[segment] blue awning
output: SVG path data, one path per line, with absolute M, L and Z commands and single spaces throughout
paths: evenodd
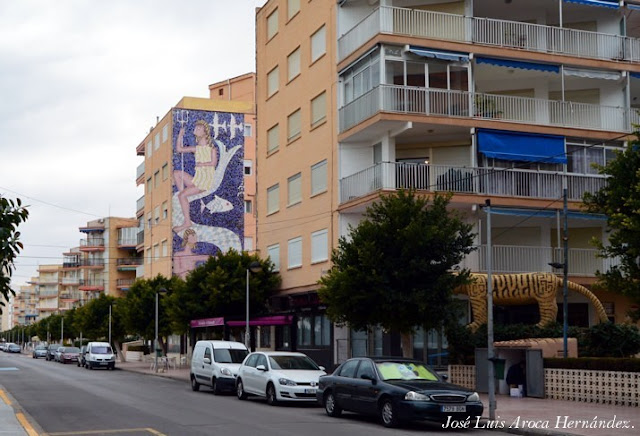
M 640 79 L 640 73 L 634 72 L 630 72 L 630 76 L 631 78 Z
M 457 62 L 468 62 L 469 58 L 468 54 L 447 51 L 437 50 L 433 50 L 433 49 L 414 46 L 410 46 L 408 51 L 419 56 Z
M 528 62 L 509 60 L 494 58 L 480 57 L 476 57 L 476 63 L 480 64 L 484 63 L 492 65 L 505 67 L 510 68 L 514 68 L 530 70 L 536 70 L 555 73 L 559 73 L 560 69 L 559 65 L 542 64 L 538 63 Z
M 506 160 L 519 161 L 553 163 L 567 163 L 564 145 L 564 137 L 560 136 L 535 134 L 518 132 L 478 129 L 477 136 L 478 151 L 488 157 Z
M 598 6 L 612 8 L 619 8 L 619 0 L 564 0 L 565 2 L 572 3 L 578 3 L 587 5 L 592 6 Z
M 495 207 L 491 206 L 491 214 L 492 214 L 527 217 L 538 218 L 536 217 L 547 218 L 556 218 L 559 211 L 561 217 L 564 212 L 553 209 L 536 209 L 514 208 Z M 580 212 L 570 211 L 566 214 L 568 218 L 573 219 L 591 220 L 606 221 L 607 219 L 606 215 L 600 214 L 592 214 Z

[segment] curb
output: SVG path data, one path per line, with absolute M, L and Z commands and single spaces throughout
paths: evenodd
M 17 422 L 23 429 L 25 434 L 29 436 L 37 436 L 45 434 L 43 430 L 36 421 L 32 418 L 30 414 L 24 410 L 13 396 L 0 384 L 0 398 L 6 405 L 8 407 L 12 409 Z

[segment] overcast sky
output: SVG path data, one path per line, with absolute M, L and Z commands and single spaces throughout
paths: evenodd
M 135 217 L 136 199 L 144 193 L 135 183 L 136 168 L 142 161 L 135 150 L 153 124 L 184 96 L 208 97 L 208 85 L 255 70 L 255 8 L 264 5 L 265 0 L 30 0 L 0 1 L 0 195 L 9 198 L 20 198 L 29 206 L 29 221 L 19 227 L 25 248 L 16 263 L 12 286 L 16 290 L 36 274 L 38 265 L 62 263 L 63 254 L 87 236 L 77 230 L 89 221 L 106 216 Z

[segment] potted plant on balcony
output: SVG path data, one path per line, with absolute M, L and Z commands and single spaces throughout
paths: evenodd
M 498 109 L 496 101 L 497 96 L 493 96 L 485 94 L 478 95 L 478 94 L 474 97 L 475 110 L 474 112 L 476 117 L 493 118 L 502 118 L 503 112 Z

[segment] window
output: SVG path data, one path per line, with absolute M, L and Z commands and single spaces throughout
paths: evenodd
M 159 223 L 160 217 L 160 206 L 156 206 L 154 210 L 154 223 L 157 225 Z
M 146 263 L 149 264 L 151 263 L 151 250 L 152 249 L 148 248 L 146 250 Z
M 272 186 L 267 189 L 267 214 L 270 214 L 279 211 L 279 184 L 277 184 Z
M 323 314 L 312 315 L 300 316 L 298 319 L 298 346 L 311 346 L 322 347 L 329 346 L 331 342 L 331 324 L 328 318 Z
M 327 160 L 324 160 L 316 164 L 311 167 L 311 194 L 312 196 L 327 190 Z
M 168 139 L 168 129 L 169 125 L 167 124 L 165 124 L 162 129 L 162 143 L 165 143 Z
M 358 366 L 359 360 L 351 360 L 344 363 L 340 370 L 340 374 L 338 374 L 342 377 L 354 378 L 357 366 Z
M 153 187 L 156 188 L 158 187 L 160 175 L 160 171 L 159 170 L 155 172 L 154 175 Z
M 147 230 L 150 230 L 152 225 L 152 215 L 153 214 L 149 213 L 147 215 Z
M 154 150 L 158 150 L 158 149 L 160 145 L 160 134 L 159 132 L 154 135 Z
M 163 220 L 168 218 L 168 202 L 166 201 L 162 203 L 162 218 Z
M 279 125 L 277 124 L 267 131 L 267 153 L 270 153 L 278 149 L 279 145 Z
M 287 19 L 289 20 L 299 12 L 300 8 L 300 0 L 288 0 L 287 5 L 288 5 L 287 12 Z
M 299 47 L 291 53 L 290 53 L 287 59 L 288 69 L 288 81 L 292 80 L 300 74 L 300 49 Z
M 151 140 L 149 140 L 146 145 L 145 152 L 146 150 L 146 155 L 147 157 L 151 157 L 153 152 L 153 144 Z
M 323 93 L 314 98 L 311 102 L 311 126 L 315 127 L 326 119 L 326 92 Z
M 315 61 L 323 55 L 326 51 L 326 30 L 324 25 L 314 33 L 311 37 L 311 62 Z
M 328 260 L 328 233 L 327 229 L 323 229 L 312 233 L 311 236 L 311 261 L 312 263 L 325 261 Z
M 278 9 L 275 9 L 267 18 L 267 40 L 270 40 L 277 33 L 278 29 Z
M 159 244 L 155 244 L 153 247 L 153 259 L 154 261 L 159 259 L 160 255 L 160 249 Z
M 273 244 L 275 245 L 268 246 L 267 249 L 268 258 L 273 262 L 274 266 L 274 271 L 279 271 L 280 269 L 280 249 L 279 244 Z
M 169 176 L 169 172 L 168 165 L 166 162 L 162 167 L 162 179 L 163 181 L 167 180 Z
M 252 161 L 250 160 L 244 160 L 244 175 L 247 176 L 251 176 L 252 174 Z
M 251 237 L 245 237 L 244 240 L 244 250 L 247 251 L 253 251 L 253 238 Z
M 225 95 L 224 94 L 224 89 L 222 88 L 221 87 L 218 91 L 218 95 L 221 96 Z
M 252 125 L 248 124 L 244 124 L 244 136 L 247 137 L 251 137 L 252 135 Z
M 166 239 L 161 242 L 162 246 L 162 257 L 164 258 L 168 257 L 168 242 Z
M 244 213 L 252 214 L 252 201 L 250 200 L 245 200 L 244 203 Z
M 355 378 L 360 379 L 362 375 L 374 376 L 376 373 L 371 362 L 371 361 L 366 360 L 362 360 L 358 368 Z
M 296 237 L 288 241 L 288 268 L 296 268 L 302 266 L 302 237 Z
M 301 173 L 299 173 L 289 178 L 288 179 L 288 206 L 289 206 L 302 202 L 301 183 Z
M 151 192 L 152 188 L 152 179 L 150 176 L 147 180 L 146 187 L 146 192 L 147 194 Z
M 275 68 L 268 72 L 267 77 L 267 97 L 271 96 L 277 92 L 279 87 L 279 68 L 277 65 Z
M 299 109 L 292 113 L 288 117 L 288 143 L 295 139 L 300 135 L 301 131 L 301 127 L 300 123 L 301 119 L 301 113 L 300 109 Z
M 271 346 L 271 327 L 269 326 L 264 326 L 260 327 L 260 347 L 265 348 L 270 348 Z

